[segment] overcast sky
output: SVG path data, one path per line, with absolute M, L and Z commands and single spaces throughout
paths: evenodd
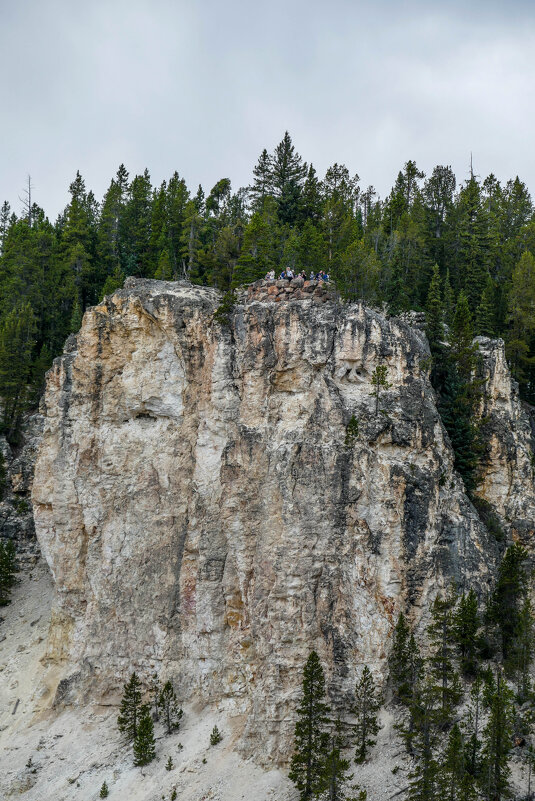
M 0 200 L 7 198 L 17 212 L 26 174 L 31 173 L 35 199 L 53 219 L 68 200 L 68 186 L 78 168 L 99 199 L 122 161 L 133 176 L 147 166 L 156 184 L 176 170 L 195 188 L 199 181 L 208 191 L 219 178 L 230 177 L 235 188 L 250 182 L 251 170 L 264 146 L 271 151 L 288 128 L 299 152 L 322 173 L 336 160 L 360 175 L 363 188 L 372 183 L 384 197 L 403 163 L 411 157 L 428 173 L 435 164 L 451 164 L 460 180 L 466 177 L 472 150 L 475 171 L 483 177 L 492 170 L 502 181 L 519 174 L 535 195 L 534 131 L 535 111 L 535 6 L 531 0 L 499 2 L 472 0 L 469 12 L 465 2 L 324 0 L 128 0 L 0 0 L 0 110 Z

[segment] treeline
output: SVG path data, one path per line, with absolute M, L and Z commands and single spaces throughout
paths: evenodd
M 532 801 L 532 772 L 534 761 L 534 693 L 530 672 L 534 651 L 534 620 L 528 589 L 529 579 L 527 551 L 515 544 L 506 549 L 494 589 L 482 607 L 472 589 L 459 596 L 453 587 L 446 597 L 438 596 L 434 602 L 423 649 L 403 614 L 398 617 L 389 662 L 388 703 L 396 721 L 395 727 L 405 749 L 410 768 L 406 790 L 395 794 L 410 801 L 501 801 L 510 797 Z M 354 783 L 359 771 L 350 771 L 352 748 L 356 765 L 371 756 L 379 728 L 377 714 L 380 702 L 370 671 L 365 666 L 356 684 L 353 702 L 340 706 L 326 703 L 325 679 L 318 655 L 313 651 L 304 668 L 301 699 L 298 708 L 290 776 L 300 793 L 300 800 L 321 799 L 332 801 L 354 801 L 366 798 L 366 791 Z M 523 767 L 524 792 L 515 796 L 511 779 L 512 755 Z
M 227 290 L 256 279 L 271 269 L 327 269 L 345 298 L 387 305 L 390 313 L 425 308 L 435 265 L 438 270 L 438 290 L 445 317 L 452 317 L 461 291 L 466 295 L 475 334 L 504 336 L 512 366 L 524 398 L 535 401 L 535 226 L 532 201 L 526 187 L 517 177 L 502 186 L 492 174 L 483 180 L 472 174 L 459 187 L 451 168 L 438 165 L 427 178 L 412 160 L 404 164 L 387 199 L 381 200 L 372 186 L 363 190 L 346 166 L 334 163 L 321 179 L 296 151 L 288 132 L 272 154 L 264 150 L 253 170 L 251 185 L 233 192 L 229 178 L 220 179 L 206 195 L 201 186 L 193 192 L 177 172 L 155 188 L 147 171 L 131 177 L 122 164 L 101 201 L 97 200 L 78 172 L 70 187 L 70 202 L 55 222 L 50 222 L 43 209 L 33 202 L 29 185 L 25 210 L 17 217 L 5 201 L 0 211 L 0 388 L 3 431 L 15 442 L 22 412 L 39 397 L 44 373 L 70 333 L 78 328 L 83 310 L 120 286 L 127 275 L 166 279 L 181 278 Z

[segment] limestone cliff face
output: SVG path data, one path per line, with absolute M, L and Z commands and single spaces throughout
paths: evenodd
M 64 666 L 57 699 L 113 698 L 133 667 L 145 678 L 156 670 L 178 681 L 182 694 L 208 701 L 224 698 L 245 718 L 241 747 L 267 760 L 286 758 L 303 663 L 311 648 L 317 649 L 326 667 L 330 693 L 341 696 L 353 686 L 357 667 L 367 662 L 378 674 L 383 670 L 392 626 L 399 609 L 409 604 L 418 623 L 435 593 L 452 579 L 485 587 L 496 560 L 496 546 L 463 492 L 427 376 L 429 353 L 424 334 L 363 307 L 314 297 L 277 303 L 253 301 L 236 306 L 227 327 L 211 320 L 220 299 L 215 291 L 180 284 L 128 279 L 126 288 L 85 314 L 82 328 L 49 373 L 45 401 L 46 424 L 36 468 L 33 497 L 37 534 L 56 581 L 57 603 L 50 635 L 49 658 Z M 375 402 L 371 377 L 378 364 L 386 365 L 388 384 Z M 354 415 L 359 431 L 352 442 L 346 439 L 347 424 Z
M 511 377 L 505 357 L 503 341 L 477 337 L 481 358 L 482 397 L 481 414 L 483 421 L 483 433 L 487 448 L 482 464 L 481 480 L 477 490 L 478 495 L 491 504 L 509 534 L 533 551 L 533 536 L 535 528 L 535 495 L 533 449 L 533 436 L 529 418 L 518 397 L 518 387 Z

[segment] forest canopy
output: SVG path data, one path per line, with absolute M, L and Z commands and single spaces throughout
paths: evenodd
M 99 201 L 78 172 L 69 187 L 70 203 L 53 223 L 30 197 L 18 216 L 6 200 L 0 210 L 0 394 L 2 398 L 2 430 L 13 441 L 23 413 L 40 395 L 44 373 L 70 333 L 78 330 L 84 309 L 121 287 L 126 276 L 186 280 L 226 291 L 259 278 L 269 270 L 327 270 L 343 298 L 384 307 L 392 315 L 411 309 L 427 311 L 435 323 L 435 356 L 440 350 L 440 341 L 454 325 L 456 311 L 470 335 L 503 336 L 514 376 L 526 401 L 535 402 L 535 221 L 530 193 L 517 176 L 502 185 L 492 173 L 483 179 L 471 171 L 460 183 L 449 166 L 438 165 L 426 176 L 411 159 L 403 165 L 387 198 L 379 198 L 373 186 L 364 188 L 344 164 L 333 163 L 322 177 L 298 153 L 288 132 L 271 154 L 264 148 L 252 170 L 250 185 L 234 191 L 229 178 L 222 178 L 209 190 L 189 188 L 177 172 L 155 187 L 147 170 L 132 177 L 122 164 Z

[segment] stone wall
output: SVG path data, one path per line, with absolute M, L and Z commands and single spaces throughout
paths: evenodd
M 330 282 L 325 282 L 318 280 L 305 280 L 299 276 L 291 280 L 280 279 L 271 281 L 263 279 L 250 284 L 247 290 L 247 302 L 258 301 L 279 302 L 289 300 L 307 300 L 311 299 L 317 302 L 323 303 L 336 298 L 336 291 L 334 285 Z

